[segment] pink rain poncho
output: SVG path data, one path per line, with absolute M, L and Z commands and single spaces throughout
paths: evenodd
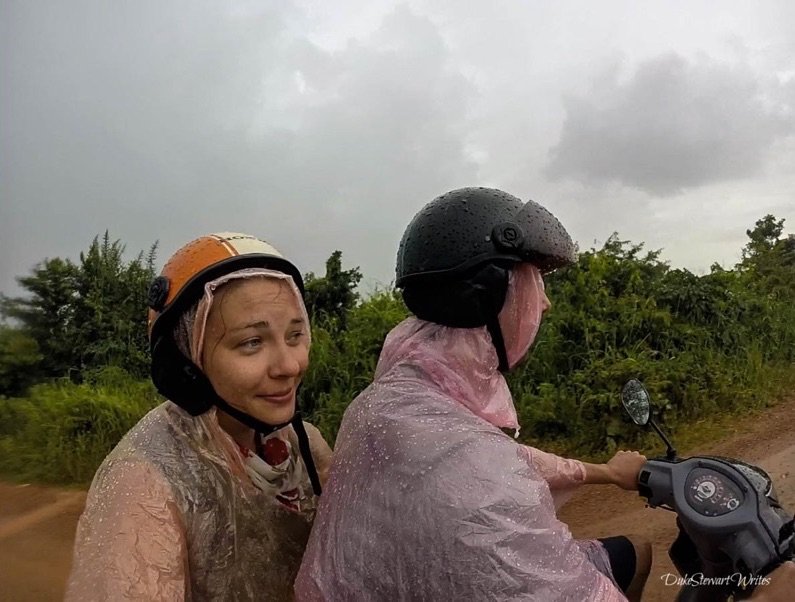
M 68 583 L 67 600 L 291 600 L 292 586 L 309 532 L 316 504 L 292 427 L 286 427 L 263 439 L 263 446 L 280 450 L 272 465 L 241 447 L 219 426 L 215 408 L 195 418 L 169 401 L 148 413 L 122 440 L 97 470 L 77 530 L 73 570 Z M 183 316 L 176 340 L 199 366 L 205 321 L 215 289 L 229 279 L 260 276 L 285 279 L 300 301 L 300 294 L 291 279 L 283 274 L 260 269 L 238 271 L 205 285 L 205 296 L 198 309 Z M 331 452 L 315 428 L 306 424 L 312 450 L 321 474 Z
M 506 382 L 497 369 L 497 357 L 486 328 L 454 329 L 409 317 L 387 336 L 373 382 L 347 409 L 335 446 L 335 457 L 296 584 L 296 598 L 301 601 L 324 600 L 524 600 L 617 601 L 626 599 L 610 578 L 606 551 L 597 541 L 574 541 L 567 526 L 557 519 L 550 484 L 562 491 L 585 478 L 582 464 L 522 446 L 500 429 L 518 429 L 516 413 Z M 545 302 L 542 279 L 536 268 L 524 263 L 512 272 L 506 304 L 500 315 L 510 365 L 515 365 L 528 349 L 538 329 Z

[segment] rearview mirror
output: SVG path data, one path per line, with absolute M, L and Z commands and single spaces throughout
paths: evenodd
M 650 397 L 644 385 L 638 379 L 630 379 L 624 386 L 621 393 L 621 399 L 625 409 L 635 424 L 643 426 L 649 424 L 650 412 Z

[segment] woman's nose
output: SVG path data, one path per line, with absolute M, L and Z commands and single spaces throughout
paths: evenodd
M 295 377 L 301 374 L 301 364 L 297 355 L 296 349 L 285 345 L 278 347 L 270 359 L 268 370 L 269 375 L 273 378 L 284 378 Z

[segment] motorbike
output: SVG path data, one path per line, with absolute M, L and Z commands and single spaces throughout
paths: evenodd
M 676 600 L 690 602 L 722 602 L 748 598 L 769 572 L 786 560 L 792 559 L 795 551 L 795 525 L 792 515 L 781 506 L 770 476 L 760 468 L 737 459 L 717 456 L 679 457 L 676 450 L 651 415 L 651 399 L 643 383 L 634 379 L 624 385 L 621 395 L 623 405 L 633 422 L 640 426 L 650 426 L 660 436 L 667 448 L 665 456 L 650 458 L 644 465 L 638 475 L 638 491 L 647 501 L 648 507 L 665 509 L 675 513 L 679 534 L 669 549 L 669 555 L 680 575 L 672 585 L 681 585 Z

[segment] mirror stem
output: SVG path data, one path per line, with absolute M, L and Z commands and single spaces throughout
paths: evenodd
M 677 457 L 677 452 L 667 437 L 659 427 L 654 420 L 650 418 L 649 423 L 652 427 L 662 439 L 667 447 L 666 455 L 666 459 L 671 460 L 675 460 Z

